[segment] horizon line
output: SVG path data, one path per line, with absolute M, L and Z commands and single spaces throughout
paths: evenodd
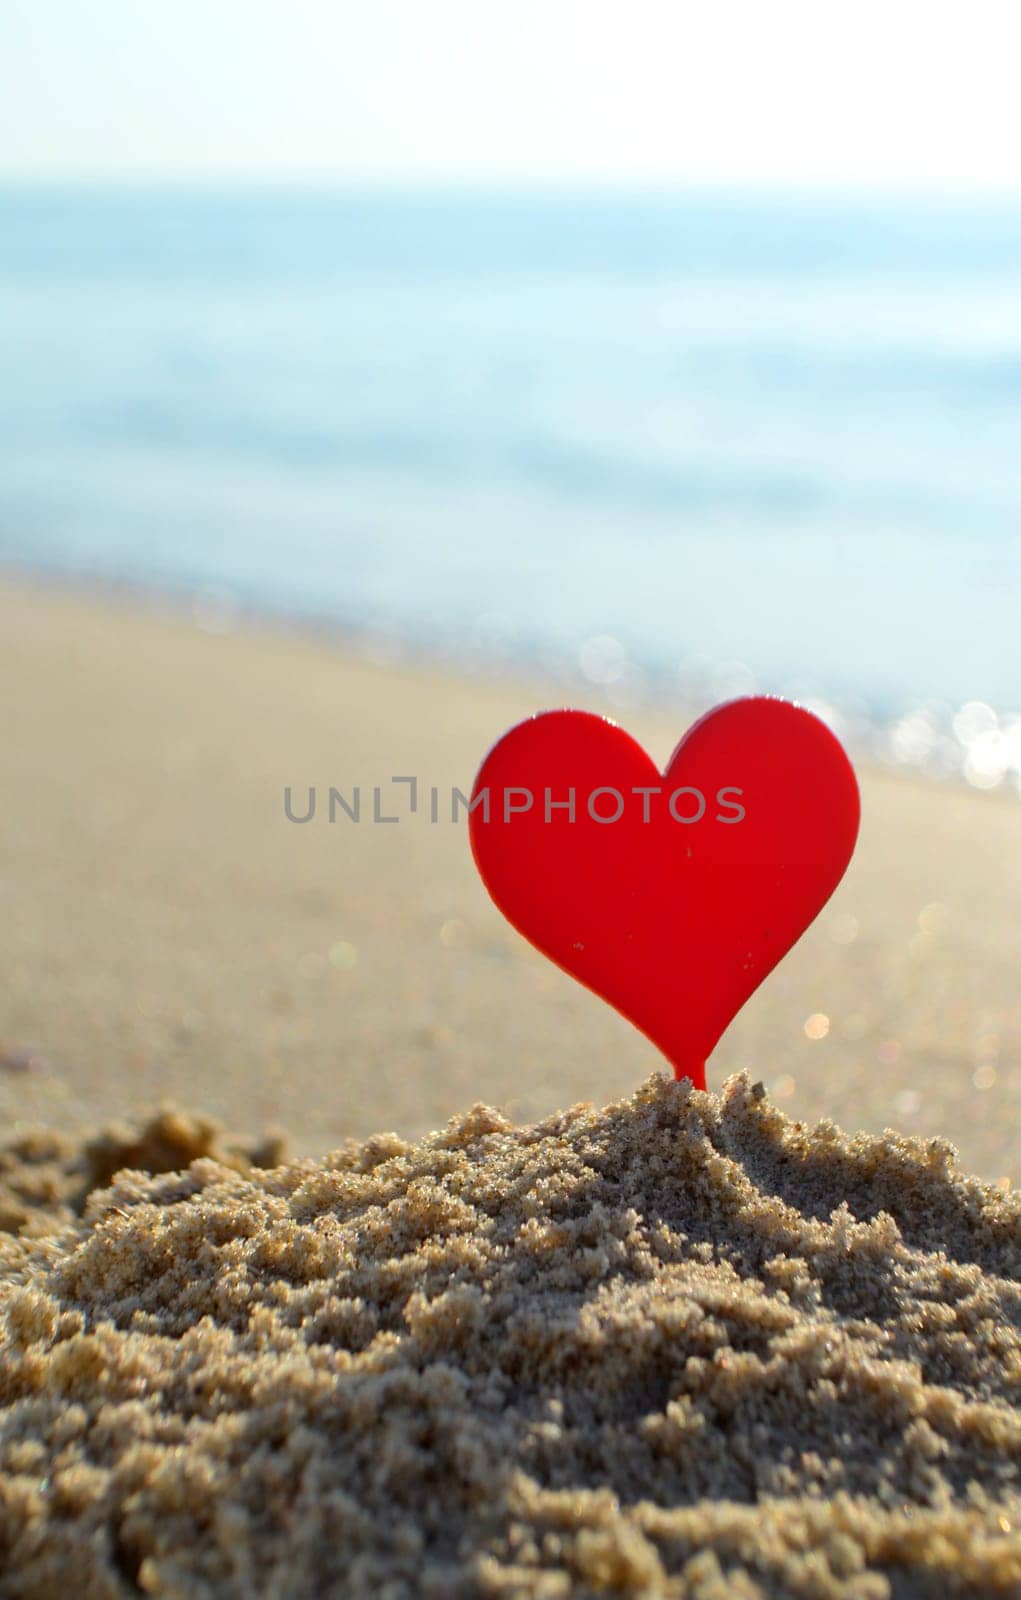
M 518 174 L 496 175 L 457 173 L 425 175 L 406 172 L 329 172 L 313 168 L 262 172 L 198 169 L 135 171 L 109 169 L 30 172 L 0 169 L 0 191 L 31 190 L 97 190 L 128 193 L 140 191 L 247 191 L 388 194 L 401 197 L 593 194 L 658 197 L 724 197 L 766 201 L 780 199 L 865 201 L 871 202 L 924 201 L 958 205 L 1021 203 L 1021 184 L 938 185 L 922 181 L 897 183 L 836 180 L 830 182 L 702 177 L 605 176 L 596 174 Z

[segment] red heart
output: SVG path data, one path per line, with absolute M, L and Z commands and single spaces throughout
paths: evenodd
M 837 738 L 814 713 L 774 697 L 747 697 L 721 705 L 702 717 L 680 741 L 662 777 L 642 746 L 612 721 L 577 709 L 541 713 L 513 727 L 485 757 L 473 787 L 470 835 L 474 857 L 489 894 L 514 927 L 551 959 L 631 1019 L 695 1087 L 705 1088 L 705 1061 L 735 1014 L 818 914 L 844 874 L 856 841 L 861 806 L 854 771 Z

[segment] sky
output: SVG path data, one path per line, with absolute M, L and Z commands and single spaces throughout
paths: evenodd
M 582 182 L 1021 191 L 1021 114 L 1017 89 L 1021 11 L 1015 0 L 695 0 L 137 0 L 0 0 L 0 178 L 314 180 L 415 182 Z

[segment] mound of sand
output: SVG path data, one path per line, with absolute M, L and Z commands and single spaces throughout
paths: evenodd
M 30 1597 L 401 1596 L 571 1595 L 879 1597 L 1021 1595 L 1021 1292 L 1021 1203 L 958 1173 L 948 1145 L 792 1124 L 742 1075 L 712 1096 L 655 1076 L 634 1097 L 597 1112 L 586 1105 L 523 1129 L 481 1106 L 414 1145 L 385 1134 L 325 1159 L 266 1169 L 239 1152 L 228 1166 L 207 1124 L 178 1121 L 175 1135 L 121 1132 L 82 1155 L 68 1146 L 24 1139 L 0 1163 L 9 1233 L 0 1252 L 6 1331 L 0 1394 L 0 1595 Z M 186 1172 L 122 1172 L 102 1190 L 120 1154 L 168 1165 L 175 1149 L 193 1162 Z

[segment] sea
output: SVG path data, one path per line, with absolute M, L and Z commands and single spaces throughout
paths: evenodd
M 895 196 L 582 190 L 21 187 L 0 189 L 0 568 L 166 594 L 192 609 L 198 625 L 225 629 L 266 614 L 336 630 L 378 649 L 432 654 L 496 672 L 525 665 L 600 686 L 611 705 L 663 695 L 710 700 L 755 688 L 799 697 L 885 755 L 986 788 L 1021 785 L 1021 202 Z

